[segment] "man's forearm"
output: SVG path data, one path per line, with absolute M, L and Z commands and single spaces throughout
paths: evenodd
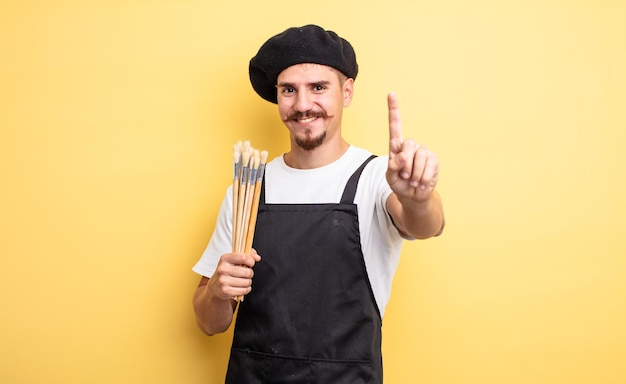
M 395 214 L 392 214 L 397 221 L 396 225 L 405 233 L 417 239 L 424 239 L 439 235 L 442 231 L 445 223 L 441 199 L 437 192 L 433 192 L 429 199 L 423 202 L 416 202 L 411 200 L 401 201 L 394 195 L 394 200 L 391 205 L 396 205 Z M 394 211 L 393 207 L 389 207 L 390 213 Z
M 201 282 L 196 291 L 193 298 L 193 302 L 196 318 L 196 322 L 202 331 L 209 335 L 225 332 L 229 327 L 232 321 L 234 310 L 236 303 L 234 300 L 224 300 L 211 294 L 211 292 L 208 288 L 210 279 L 204 277 Z

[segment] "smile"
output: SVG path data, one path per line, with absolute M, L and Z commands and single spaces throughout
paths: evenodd
M 295 120 L 299 123 L 304 124 L 305 124 L 309 123 L 317 119 L 317 117 L 313 116 L 311 117 L 303 117 Z

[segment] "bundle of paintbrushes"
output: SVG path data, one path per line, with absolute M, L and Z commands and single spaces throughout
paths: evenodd
M 232 220 L 232 251 L 236 253 L 244 253 L 249 254 L 251 251 L 255 228 L 261 189 L 265 167 L 268 155 L 267 151 L 260 151 L 251 147 L 249 141 L 241 142 L 234 144 L 234 172 L 232 194 L 233 205 Z M 243 295 L 235 298 L 238 301 L 243 300 Z

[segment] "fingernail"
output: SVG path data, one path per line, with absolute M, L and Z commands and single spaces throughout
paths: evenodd
M 408 174 L 410 173 L 405 172 L 401 174 L 401 177 L 405 179 L 408 179 L 410 175 Z

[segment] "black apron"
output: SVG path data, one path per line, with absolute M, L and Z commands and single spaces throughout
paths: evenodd
M 226 381 L 230 384 L 280 383 L 358 384 L 363 383 L 382 383 L 381 328 L 381 317 L 373 295 L 361 250 L 357 206 L 353 203 L 358 181 L 362 171 L 373 155 L 353 174 L 347 183 L 340 204 L 265 204 L 264 191 L 262 193 L 253 245 L 263 259 L 254 267 L 253 290 L 239 306 Z

